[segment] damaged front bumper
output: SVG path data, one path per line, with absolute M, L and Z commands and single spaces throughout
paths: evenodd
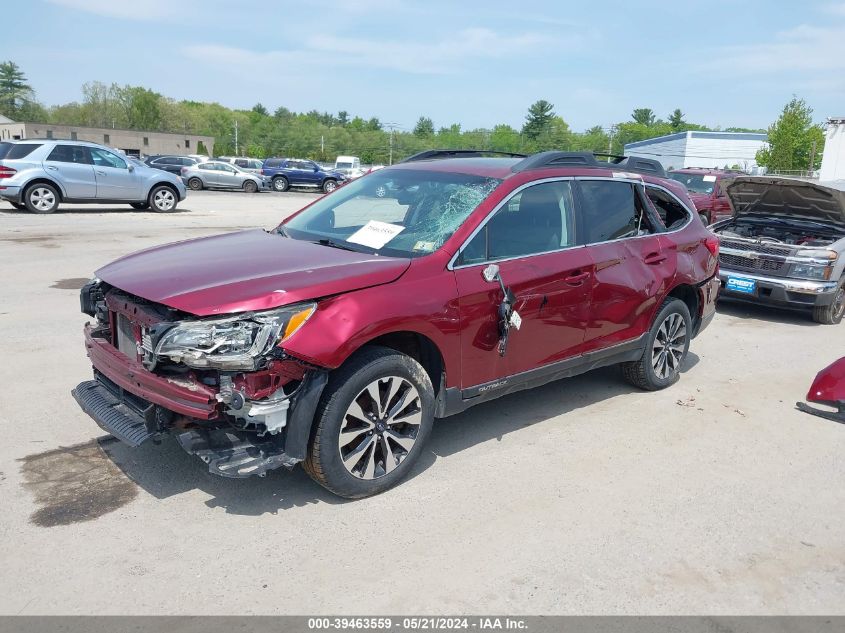
M 177 432 L 180 445 L 190 454 L 196 455 L 208 464 L 210 473 L 228 477 L 260 476 L 273 469 L 284 466 L 289 468 L 305 458 L 312 420 L 328 374 L 323 369 L 311 368 L 304 371 L 295 392 L 286 397 L 281 389 L 266 397 L 249 399 L 249 376 L 237 382 L 233 391 L 231 379 L 222 381 L 219 386 L 209 386 L 192 376 L 168 377 L 154 373 L 116 348 L 108 339 L 108 330 L 86 325 L 84 342 L 94 368 L 94 379 L 80 383 L 71 393 L 79 405 L 100 427 L 128 445 L 136 446 L 170 432 Z

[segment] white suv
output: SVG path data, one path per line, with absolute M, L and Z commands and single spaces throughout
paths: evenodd
M 138 161 L 118 154 L 106 147 L 89 142 L 44 139 L 0 142 L 0 198 L 9 202 L 17 208 L 40 214 L 54 213 L 61 202 L 76 203 L 126 203 L 137 209 L 151 208 L 159 212 L 171 212 L 186 195 L 186 187 L 179 177 L 164 171 L 151 168 Z

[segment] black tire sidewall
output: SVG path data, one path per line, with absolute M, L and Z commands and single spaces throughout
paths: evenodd
M 30 212 L 37 214 L 49 214 L 54 212 L 59 206 L 59 193 L 57 188 L 52 185 L 45 183 L 36 183 L 27 188 L 24 193 L 23 204 L 24 208 Z M 44 188 L 49 189 L 53 193 L 55 201 L 54 205 L 48 210 L 39 210 L 30 203 L 29 198 L 31 192 L 38 188 Z
M 149 194 L 148 199 L 150 208 L 156 212 L 161 213 L 169 213 L 175 210 L 178 204 L 178 193 L 171 187 L 164 185 L 160 185 L 153 187 Z M 168 209 L 161 209 L 157 207 L 154 201 L 155 199 L 155 194 L 161 190 L 168 190 L 174 197 L 174 204 L 172 208 Z
M 340 380 L 330 380 L 323 394 L 315 421 L 321 435 L 319 461 L 325 479 L 324 484 L 332 491 L 347 498 L 359 498 L 379 493 L 397 484 L 410 473 L 423 451 L 433 424 L 435 401 L 430 379 L 421 366 L 408 356 L 393 352 L 362 364 Z M 346 412 L 352 400 L 369 384 L 379 378 L 392 375 L 408 379 L 419 392 L 422 411 L 422 419 L 416 441 L 410 453 L 391 473 L 374 480 L 361 480 L 347 471 L 341 460 L 338 444 L 340 429 Z
M 257 184 L 252 181 L 246 181 L 243 186 L 244 191 L 248 193 L 256 193 L 258 189 Z
M 272 183 L 274 191 L 281 192 L 287 191 L 290 185 L 287 179 L 278 175 L 277 177 L 273 178 Z
M 663 305 L 655 319 L 647 339 L 647 343 L 642 362 L 644 363 L 646 378 L 655 388 L 660 389 L 670 386 L 679 380 L 680 374 L 680 369 L 665 379 L 658 377 L 654 371 L 652 363 L 653 346 L 659 329 L 662 324 L 671 313 L 680 313 L 684 319 L 686 330 L 685 346 L 680 364 L 682 366 L 687 356 L 692 336 L 692 319 L 687 305 L 679 299 L 673 299 Z
M 322 189 L 324 193 L 330 193 L 338 188 L 337 181 L 332 179 L 328 179 L 322 184 Z M 335 185 L 331 189 L 327 189 L 331 184 Z
M 195 177 L 188 180 L 188 187 L 192 190 L 196 191 L 203 190 L 204 186 L 201 179 Z M 197 183 L 199 183 L 199 186 L 193 186 Z

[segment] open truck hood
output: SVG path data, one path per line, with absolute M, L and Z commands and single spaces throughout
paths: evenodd
M 723 182 L 722 186 L 728 197 L 736 218 L 759 218 L 774 217 L 786 219 L 823 222 L 845 228 L 845 182 L 834 182 L 820 183 L 803 180 L 773 176 L 742 176 Z
M 377 256 L 338 249 L 297 240 L 259 229 L 245 231 L 173 243 L 140 251 L 121 258 L 96 271 L 97 277 L 117 288 L 142 298 L 200 316 L 269 309 L 299 301 L 327 296 L 391 282 L 398 278 L 410 265 L 410 259 Z

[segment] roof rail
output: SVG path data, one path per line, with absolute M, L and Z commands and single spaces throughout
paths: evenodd
M 461 158 L 482 157 L 487 155 L 525 158 L 525 154 L 487 150 L 467 149 L 436 149 L 423 151 L 406 158 L 399 162 L 403 163 L 414 162 L 426 160 L 432 160 L 452 158 Z
M 549 167 L 560 167 L 564 166 L 596 168 L 622 168 L 628 171 L 651 174 L 661 177 L 666 177 L 665 170 L 660 162 L 653 159 L 630 156 L 585 152 L 546 151 L 532 155 L 519 162 L 512 167 L 512 171 L 516 173 L 527 170 Z M 606 157 L 611 160 L 605 161 L 597 160 L 597 156 Z

